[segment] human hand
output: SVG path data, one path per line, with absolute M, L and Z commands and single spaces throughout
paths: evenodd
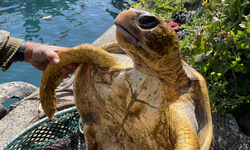
M 58 64 L 60 60 L 60 58 L 57 54 L 58 51 L 62 50 L 67 48 L 68 47 L 63 47 L 48 45 L 41 44 L 35 43 L 27 42 L 25 46 L 25 48 L 24 61 L 29 63 L 34 67 L 39 70 L 44 71 L 49 63 Z M 61 69 L 63 79 L 68 77 L 70 73 L 74 72 L 78 66 L 78 64 L 71 64 Z

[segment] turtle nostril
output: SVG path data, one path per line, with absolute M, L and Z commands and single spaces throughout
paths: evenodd
M 131 7 L 127 7 L 126 10 L 129 10 L 130 8 Z
M 142 29 L 151 29 L 155 27 L 159 24 L 159 22 L 155 16 L 143 16 L 139 17 L 138 21 L 139 25 Z

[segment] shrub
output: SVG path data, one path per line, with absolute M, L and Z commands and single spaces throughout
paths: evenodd
M 163 19 L 169 18 L 172 14 L 172 12 L 178 11 L 176 12 L 178 12 L 182 10 L 186 4 L 191 4 L 191 5 L 199 1 L 200 0 L 139 0 L 139 2 L 137 3 L 131 4 L 131 7 L 134 7 L 138 9 L 145 9 L 150 12 L 155 14 Z
M 195 54 L 191 57 L 195 60 L 189 63 L 197 70 L 202 73 L 207 82 L 211 104 L 213 111 L 218 111 L 222 113 L 230 112 L 241 104 L 245 103 L 249 103 L 250 95 L 250 24 L 249 17 L 250 3 L 245 0 L 226 0 L 223 2 L 210 0 L 209 2 L 203 1 L 204 8 L 206 9 L 206 12 L 202 14 L 204 19 L 202 22 L 203 24 L 196 32 L 194 35 L 194 50 Z

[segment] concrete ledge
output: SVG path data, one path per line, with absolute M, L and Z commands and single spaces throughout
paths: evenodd
M 112 26 L 102 35 L 95 41 L 92 43 L 93 45 L 100 46 L 104 44 L 111 43 L 111 42 L 115 42 L 117 41 L 116 36 L 116 26 L 114 25 Z

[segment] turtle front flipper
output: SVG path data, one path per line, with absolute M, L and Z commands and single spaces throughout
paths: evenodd
M 112 53 L 121 54 L 125 54 L 125 53 L 121 48 L 117 42 L 113 42 L 111 43 L 105 44 L 100 46 L 100 48 L 108 52 Z
M 173 145 L 175 150 L 197 150 L 199 147 L 199 140 L 197 132 L 198 128 L 198 124 L 196 120 L 194 110 L 195 108 L 193 103 L 183 98 L 181 98 L 169 106 L 170 129 L 170 137 L 172 145 Z
M 56 106 L 57 102 L 55 89 L 61 82 L 63 78 L 62 79 L 61 73 L 60 71 L 62 67 L 66 66 L 72 63 L 85 63 L 90 62 L 98 66 L 99 67 L 107 67 L 111 69 L 109 70 L 114 70 L 121 67 L 120 63 L 116 59 L 115 57 L 106 51 L 99 47 L 88 44 L 83 44 L 78 46 L 66 49 L 59 52 L 58 53 L 60 60 L 59 64 L 55 65 L 51 63 L 48 66 L 43 73 L 40 86 L 40 97 L 42 106 L 45 113 L 49 118 L 54 118 L 54 114 L 56 109 Z

